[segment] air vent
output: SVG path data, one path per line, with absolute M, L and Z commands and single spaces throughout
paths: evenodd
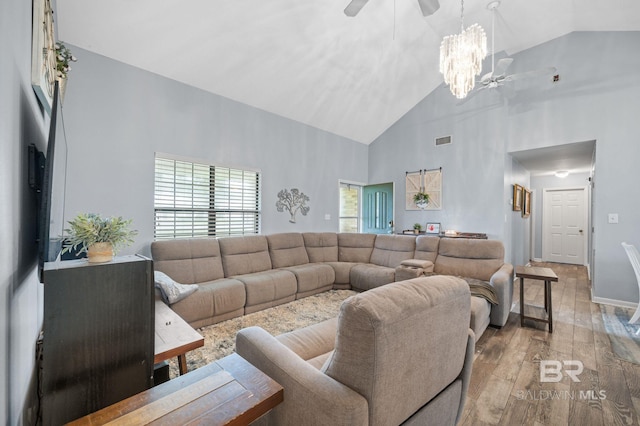
M 435 139 L 435 145 L 437 146 L 449 144 L 452 142 L 452 137 L 450 136 L 443 136 L 445 137 L 440 137 Z

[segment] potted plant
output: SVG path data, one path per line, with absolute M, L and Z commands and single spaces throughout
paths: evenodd
M 415 223 L 413 226 L 414 232 L 415 234 L 419 234 L 422 228 L 422 225 L 419 223 Z
M 429 202 L 429 198 L 430 198 L 428 194 L 424 192 L 418 192 L 413 196 L 413 200 L 417 207 L 424 210 Z
M 65 229 L 66 237 L 66 241 L 64 245 L 63 253 L 80 248 L 79 253 L 87 252 L 87 256 L 90 263 L 99 263 L 111 261 L 115 252 L 120 248 L 133 243 L 133 237 L 137 235 L 137 231 L 128 229 L 133 220 L 126 220 L 121 217 L 110 217 L 104 218 L 97 214 L 90 213 L 77 216 L 69 222 L 70 228 Z

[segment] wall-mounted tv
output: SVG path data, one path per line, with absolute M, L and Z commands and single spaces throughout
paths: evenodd
M 44 263 L 56 260 L 60 253 L 62 246 L 62 238 L 64 226 L 64 214 L 67 162 L 67 144 L 61 103 L 59 97 L 59 91 L 58 82 L 55 82 L 49 130 L 42 180 L 40 187 L 40 194 L 38 218 L 38 264 L 40 281 L 43 282 L 43 275 Z

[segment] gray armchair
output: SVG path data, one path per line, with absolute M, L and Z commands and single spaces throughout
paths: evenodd
M 470 296 L 468 285 L 458 277 L 432 276 L 389 284 L 351 297 L 343 302 L 338 319 L 332 320 L 276 337 L 256 326 L 240 330 L 236 339 L 236 349 L 239 354 L 284 386 L 284 402 L 258 421 L 261 425 L 383 425 L 416 424 L 453 425 L 460 419 L 470 378 L 474 351 L 474 334 L 469 328 Z

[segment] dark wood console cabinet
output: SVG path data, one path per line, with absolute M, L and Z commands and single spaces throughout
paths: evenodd
M 89 264 L 85 259 L 47 263 L 44 272 L 44 312 L 42 358 L 42 416 L 44 425 L 59 425 L 96 411 L 151 387 L 153 379 L 154 341 L 154 298 L 153 265 L 151 260 L 140 256 L 122 256 L 103 264 Z

